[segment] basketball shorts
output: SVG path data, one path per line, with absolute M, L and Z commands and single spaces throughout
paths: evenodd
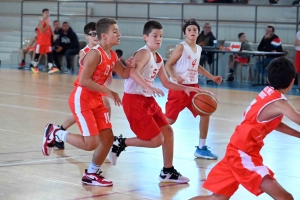
M 46 54 L 52 52 L 52 48 L 51 45 L 45 45 L 37 44 L 36 47 L 36 53 L 39 54 Z
M 124 93 L 122 101 L 124 111 L 127 118 L 129 122 L 131 129 L 136 135 L 139 139 L 144 140 L 150 140 L 155 137 L 161 132 L 160 128 L 169 124 L 169 123 L 161 109 L 153 97 L 146 97 L 142 95 L 136 94 L 132 94 Z
M 263 165 L 263 159 L 259 154 L 255 155 L 249 155 L 229 144 L 224 158 L 214 167 L 208 175 L 207 179 L 202 186 L 216 194 L 227 196 L 229 197 L 233 195 L 238 188 L 240 184 L 246 189 L 253 194 L 257 196 L 263 193 L 263 192 L 260 188 L 263 179 L 266 175 L 270 175 L 271 178 L 275 180 L 274 177 L 274 173 L 267 167 Z
M 83 136 L 91 136 L 98 135 L 101 130 L 111 128 L 112 126 L 110 122 L 109 112 L 107 108 L 104 106 L 101 94 L 96 92 L 89 91 L 77 85 L 72 92 L 69 98 L 69 106 Z
M 29 52 L 34 51 L 36 50 L 36 46 L 32 47 L 33 46 L 27 48 L 28 53 Z
M 300 73 L 300 51 L 296 51 L 295 60 L 295 64 L 294 62 L 295 68 L 297 73 Z
M 170 119 L 175 120 L 177 119 L 179 114 L 184 108 L 188 108 L 195 118 L 197 115 L 192 106 L 192 100 L 196 93 L 190 93 L 190 96 L 189 96 L 183 91 L 178 91 L 170 90 L 169 89 L 167 102 L 165 107 L 166 109 L 166 117 Z M 198 84 L 192 84 L 190 85 L 184 85 L 187 86 L 199 88 L 200 88 Z

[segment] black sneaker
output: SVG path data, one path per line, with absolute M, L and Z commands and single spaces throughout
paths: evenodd
M 65 148 L 64 143 L 63 141 L 59 142 L 55 141 L 54 146 L 55 148 L 60 149 L 64 149 Z
M 234 74 L 232 73 L 228 73 L 228 77 L 226 81 L 230 82 L 234 80 Z
M 118 158 L 121 153 L 121 152 L 125 150 L 126 145 L 120 143 L 121 140 L 126 139 L 122 137 L 122 133 L 119 137 L 115 136 L 114 135 L 114 139 L 113 146 L 112 146 L 110 151 L 108 157 L 112 165 L 116 165 L 117 158 Z
M 161 172 L 159 176 L 159 181 L 162 182 L 169 182 L 182 183 L 186 183 L 190 181 L 190 179 L 186 177 L 181 175 L 175 168 L 173 172 L 164 173 L 162 169 Z

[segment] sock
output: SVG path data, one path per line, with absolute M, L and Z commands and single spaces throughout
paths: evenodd
M 34 65 L 34 61 L 32 59 L 31 64 Z
M 61 130 L 66 131 L 66 130 L 63 126 L 62 124 L 60 127 Z
M 48 63 L 48 68 L 51 69 L 52 69 L 53 65 L 52 63 Z
M 229 69 L 229 73 L 234 73 L 234 69 Z
M 91 162 L 87 171 L 89 173 L 95 173 L 100 169 L 101 165 L 97 165 L 92 162 Z
M 125 142 L 126 138 L 121 138 L 120 137 L 119 142 L 122 147 L 123 144 L 126 148 L 127 146 Z
M 206 142 L 206 139 L 201 139 L 200 137 L 199 142 L 199 149 L 201 149 L 204 145 L 205 147 Z
M 169 168 L 167 168 L 163 167 L 163 172 L 166 173 L 164 174 L 169 173 L 174 171 L 174 167 L 173 166 Z
M 61 142 L 58 140 L 64 141 L 62 142 L 66 142 L 66 137 L 69 132 L 63 130 L 59 130 L 56 132 L 56 136 L 58 137 L 54 137 L 57 139 L 54 139 L 58 142 Z
M 34 67 L 37 67 L 38 66 L 38 62 L 36 61 L 34 61 L 33 64 Z

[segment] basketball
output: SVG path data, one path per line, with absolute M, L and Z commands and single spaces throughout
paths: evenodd
M 192 105 L 196 113 L 201 116 L 205 116 L 210 115 L 216 111 L 218 102 L 217 100 L 213 93 L 206 91 L 202 91 L 194 96 L 192 100 Z

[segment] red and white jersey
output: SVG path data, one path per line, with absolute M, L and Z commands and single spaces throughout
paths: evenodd
M 196 53 L 192 50 L 190 46 L 184 41 L 184 42 L 179 43 L 183 45 L 183 51 L 181 56 L 175 64 L 174 63 L 173 69 L 174 73 L 176 76 L 180 76 L 184 79 L 183 84 L 197 84 L 198 82 L 198 68 L 200 60 L 202 49 L 199 45 L 196 45 L 197 49 Z M 176 83 L 176 80 L 172 80 L 171 76 L 170 78 L 171 81 Z
M 144 67 L 140 72 L 140 74 L 145 81 L 150 85 L 153 85 L 154 81 L 155 78 L 160 69 L 163 64 L 163 60 L 161 56 L 157 51 L 156 53 L 157 61 L 155 61 L 155 59 L 150 49 L 145 45 L 144 47 L 140 48 L 137 52 L 141 50 L 145 50 L 149 51 L 150 55 L 150 59 Z M 129 78 L 125 80 L 124 87 L 124 92 L 130 94 L 140 94 L 147 97 L 151 97 L 153 95 L 147 91 L 148 90 L 144 88 L 140 85 L 133 79 Z
M 39 28 L 37 31 L 37 39 L 36 44 L 44 45 L 48 45 L 51 46 L 51 29 L 49 25 L 48 28 L 42 33 Z M 47 23 L 51 23 L 50 22 L 49 20 L 42 20 L 44 19 L 40 20 L 43 22 L 43 28 L 46 27 Z
M 92 80 L 100 85 L 104 85 L 104 84 L 111 73 L 118 59 L 117 54 L 112 50 L 110 50 L 111 57 L 109 57 L 99 44 L 98 46 L 93 47 L 93 50 L 96 50 L 100 52 L 101 61 L 100 62 L 96 68 L 94 72 L 91 77 Z M 77 79 L 74 83 L 75 86 L 80 86 L 79 81 L 79 77 L 83 67 L 83 60 L 85 57 L 91 50 L 90 49 L 80 60 L 80 66 L 79 74 Z
M 264 144 L 263 139 L 281 123 L 283 116 L 284 115 L 280 115 L 270 120 L 266 121 L 258 121 L 257 117 L 258 117 L 262 110 L 269 104 L 279 100 L 287 100 L 285 96 L 277 90 L 274 90 L 272 87 L 268 86 L 262 90 L 256 98 L 252 101 L 250 105 L 244 113 L 243 120 L 240 125 L 237 126 L 230 140 L 230 144 L 231 144 L 238 149 L 246 153 L 259 153 Z

